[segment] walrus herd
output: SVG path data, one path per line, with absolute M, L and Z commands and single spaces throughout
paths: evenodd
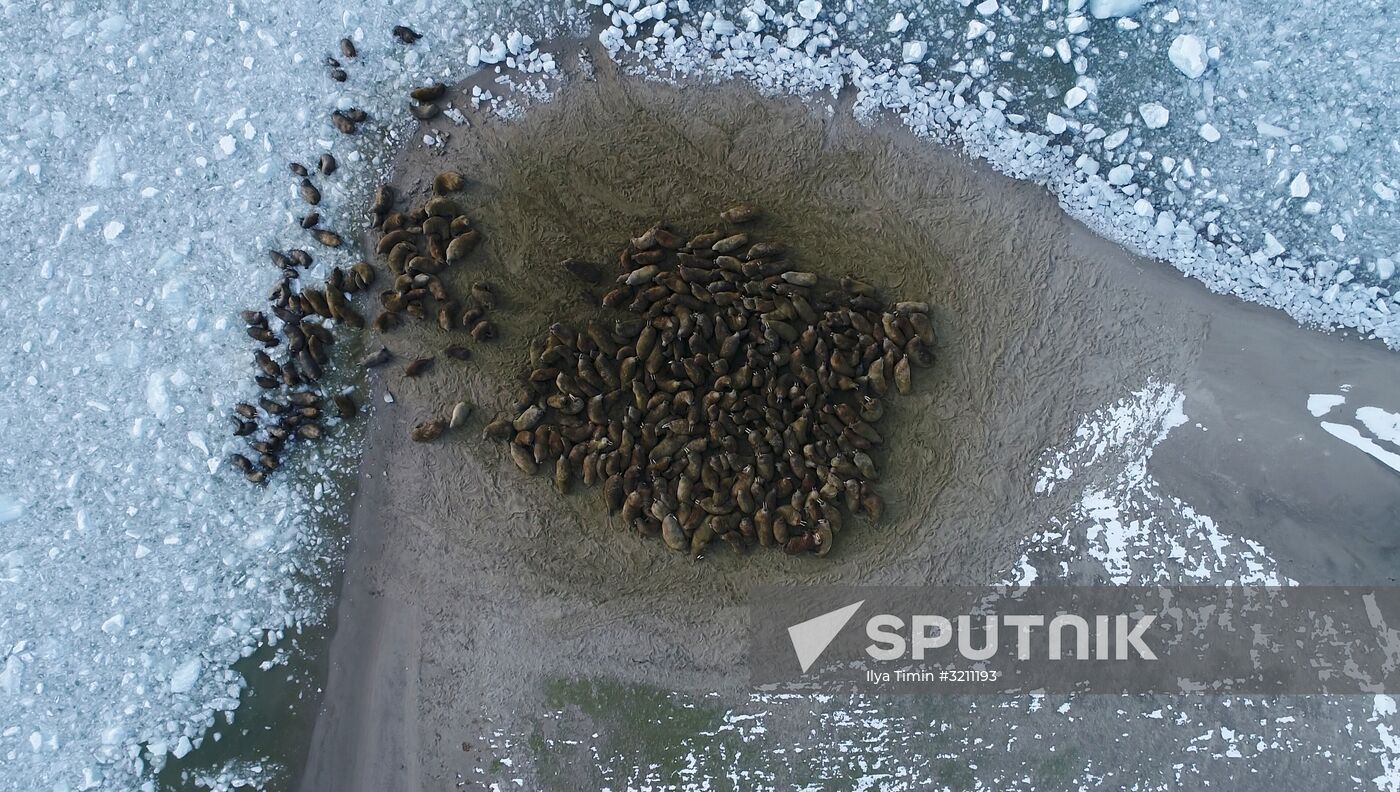
M 330 358 L 330 349 L 335 342 L 334 328 L 343 325 L 364 327 L 364 319 L 350 301 L 350 296 L 369 287 L 376 279 L 375 269 L 361 261 L 348 269 L 332 268 L 324 283 L 316 287 L 302 283 L 302 271 L 314 265 L 313 255 L 299 248 L 286 251 L 269 250 L 269 258 L 282 274 L 278 284 L 269 296 L 269 311 L 281 324 L 275 331 L 264 311 L 246 310 L 240 313 L 248 336 L 264 345 L 254 355 L 256 385 L 264 392 L 256 406 L 243 402 L 234 405 L 234 435 L 248 438 L 252 455 L 233 454 L 229 460 L 252 483 L 265 483 L 268 474 L 279 467 L 285 444 L 294 438 L 315 439 L 322 437 L 323 396 L 316 392 Z M 338 233 L 320 226 L 320 215 L 312 209 L 299 222 L 319 244 L 336 249 L 344 242 Z M 298 193 L 311 208 L 320 204 L 320 193 L 304 164 L 292 162 L 288 170 L 301 181 Z M 331 395 L 339 417 L 349 419 L 359 413 L 352 396 L 344 392 Z M 334 157 L 328 153 L 322 155 L 317 166 L 322 176 L 329 176 L 338 168 Z M 277 361 L 267 351 L 282 349 Z
M 284 444 L 293 437 L 320 438 L 321 398 L 311 392 L 322 379 L 335 336 L 332 327 L 364 328 L 366 320 L 350 301 L 377 281 L 376 268 L 365 262 L 358 262 L 348 270 L 333 268 L 323 284 L 315 287 L 301 283 L 300 271 L 315 262 L 307 250 L 270 251 L 271 259 L 282 270 L 282 279 L 270 297 L 271 311 L 282 324 L 275 333 L 263 311 L 243 311 L 248 335 L 272 350 L 286 341 L 284 359 L 277 361 L 263 349 L 254 352 L 255 380 L 263 390 L 280 390 L 283 400 L 264 395 L 257 408 L 243 402 L 234 407 L 235 435 L 249 437 L 256 459 L 235 453 L 230 461 L 253 483 L 264 483 L 267 474 L 278 467 Z M 465 309 L 437 274 L 467 258 L 482 237 L 461 209 L 445 194 L 461 190 L 467 182 L 461 174 L 449 170 L 434 180 L 434 194 L 419 206 L 404 212 L 395 211 L 396 197 L 389 185 L 380 185 L 373 198 L 370 227 L 382 233 L 375 248 L 394 277 L 393 285 L 378 295 L 383 309 L 371 324 L 378 333 L 387 333 L 409 319 L 434 319 L 444 331 L 463 330 L 478 342 L 492 339 L 496 330 L 486 314 L 496 303 L 489 283 L 473 283 Z M 416 427 L 412 439 L 428 441 L 465 422 L 468 408 L 461 402 L 452 408 L 452 419 L 431 419 Z M 412 359 L 403 370 L 407 377 L 419 377 L 433 368 L 436 358 L 430 355 Z M 293 162 L 291 171 L 303 179 L 302 192 L 309 205 L 315 205 L 311 191 L 315 189 L 304 166 Z M 340 236 L 311 224 L 313 238 L 329 247 L 340 247 Z M 348 418 L 358 413 L 348 393 L 334 396 L 340 417 Z M 393 357 L 382 347 L 360 360 L 366 369 L 384 364 Z M 470 348 L 455 343 L 442 352 L 457 361 L 470 359 Z M 328 154 L 321 160 L 321 173 L 328 174 L 336 168 Z M 258 437 L 259 407 L 266 424 Z
M 279 467 L 287 442 L 297 439 L 321 439 L 325 396 L 318 392 L 339 327 L 363 328 L 366 322 L 350 300 L 376 282 L 376 270 L 363 260 L 346 269 L 333 268 L 321 286 L 303 284 L 301 271 L 314 266 L 314 258 L 307 250 L 269 251 L 269 257 L 282 276 L 269 298 L 269 311 L 278 322 L 275 326 L 264 311 L 246 310 L 240 313 L 248 335 L 264 347 L 254 352 L 255 382 L 263 392 L 255 405 L 243 401 L 233 406 L 233 435 L 248 438 L 250 453 L 233 453 L 228 461 L 251 482 L 261 484 Z M 327 248 L 340 248 L 346 241 L 337 231 L 322 227 L 318 207 L 323 197 L 310 168 L 292 161 L 287 168 L 299 182 L 296 192 L 309 209 L 297 222 L 314 241 Z M 410 220 L 391 212 L 394 194 L 386 185 L 377 190 L 371 210 L 372 226 L 388 231 L 389 237 L 406 239 Z M 369 116 L 358 108 L 334 111 L 328 121 L 340 131 L 351 135 Z M 460 260 L 480 236 L 467 236 L 471 243 L 453 238 L 442 251 L 427 244 L 424 249 Z M 360 412 L 351 394 L 342 392 L 329 395 L 339 417 L 348 420 Z M 417 279 L 404 283 L 405 267 L 394 268 L 403 304 L 413 313 L 412 285 L 433 285 Z M 315 162 L 319 177 L 327 178 L 337 171 L 340 163 L 327 151 Z M 440 194 L 460 189 L 466 181 L 458 174 L 443 174 L 435 184 Z M 348 76 L 340 59 L 327 55 L 326 61 L 332 80 L 343 83 Z M 408 27 L 395 26 L 390 34 L 402 44 L 413 44 L 420 37 Z M 359 55 L 353 41 L 345 37 L 338 42 L 341 56 L 349 61 Z M 368 367 L 389 361 L 389 352 L 382 348 L 361 361 Z M 410 93 L 415 102 L 421 96 L 440 97 L 446 86 L 438 85 Z M 376 319 L 377 329 L 383 330 L 399 316 L 388 309 Z M 411 217 L 413 231 L 430 218 L 426 209 Z M 408 244 L 389 257 L 391 269 L 413 246 Z M 452 347 L 446 352 L 453 357 L 466 357 L 465 347 Z M 489 325 L 474 328 L 473 336 L 486 336 L 491 330 Z M 452 414 L 459 425 L 465 418 L 459 409 Z M 433 269 L 430 261 L 412 274 Z M 415 363 L 426 370 L 432 359 Z M 430 235 L 438 229 L 435 223 L 427 223 Z M 446 215 L 430 202 L 438 218 Z M 268 352 L 280 349 L 277 360 Z M 415 258 L 413 265 L 429 260 Z
M 888 395 L 912 389 L 912 368 L 932 365 L 934 340 L 927 303 L 884 301 L 876 287 L 850 276 L 833 281 L 796 266 L 781 244 L 756 240 L 737 228 L 760 218 L 760 209 L 744 203 L 719 214 L 725 228 L 687 238 L 660 224 L 633 239 L 621 254 L 618 273 L 600 303 L 625 315 L 613 321 L 590 321 L 577 328 L 556 322 L 532 347 L 527 389 L 510 414 L 498 416 L 485 429 L 486 436 L 507 444 L 513 464 L 529 475 L 548 468 L 561 494 L 576 480 L 587 486 L 601 484 L 607 507 L 640 535 L 659 536 L 670 550 L 698 555 L 718 539 L 742 551 L 755 545 L 826 556 L 844 523 L 843 510 L 879 521 L 884 505 L 874 486 L 879 476 L 872 454 L 884 441 L 878 428 Z M 570 258 L 561 267 L 590 286 L 604 281 L 603 266 Z
M 547 468 L 561 494 L 576 482 L 601 486 L 607 509 L 642 536 L 659 536 L 670 550 L 699 556 L 718 539 L 743 552 L 754 545 L 826 556 L 850 513 L 878 521 L 884 511 L 874 454 L 884 441 L 879 429 L 887 397 L 913 388 L 913 369 L 933 364 L 935 339 L 926 302 L 887 302 L 875 286 L 852 276 L 833 279 L 799 267 L 781 243 L 754 239 L 747 231 L 764 213 L 749 203 L 720 211 L 716 228 L 688 238 L 662 223 L 653 226 L 624 246 L 615 273 L 597 263 L 569 257 L 558 266 L 616 319 L 553 324 L 532 344 L 523 392 L 510 411 L 487 423 L 483 436 L 506 444 L 514 465 L 529 475 Z M 276 330 L 262 311 L 243 311 L 248 335 L 264 347 L 253 354 L 261 399 L 234 405 L 234 435 L 248 438 L 252 455 L 234 454 L 230 461 L 250 481 L 261 484 L 278 466 L 287 441 L 323 437 L 323 396 L 318 390 L 338 327 L 364 328 L 366 322 L 350 300 L 376 283 L 376 268 L 365 262 L 333 270 L 319 287 L 301 283 L 301 271 L 313 265 L 311 253 L 297 249 L 269 254 L 283 276 L 269 299 Z M 497 335 L 489 314 L 498 304 L 491 285 L 477 281 L 460 300 L 439 275 L 475 251 L 482 237 L 452 196 L 468 183 L 464 175 L 450 169 L 438 174 L 423 204 L 403 209 L 389 184 L 375 190 L 368 217 L 375 250 L 393 278 L 371 327 L 385 334 L 408 320 L 433 321 L 442 329 L 484 343 Z M 291 163 L 301 199 L 311 208 L 298 222 L 320 245 L 338 249 L 345 240 L 319 222 L 320 192 L 306 166 Z M 412 427 L 411 440 L 427 443 L 465 425 L 472 410 L 464 400 Z M 421 121 L 436 116 L 447 87 L 437 83 L 410 91 L 410 112 Z M 348 133 L 367 116 L 354 110 L 333 114 L 332 124 Z M 431 372 L 438 358 L 426 354 L 405 364 L 405 377 Z M 340 418 L 351 419 L 359 410 L 348 393 L 330 396 Z M 365 368 L 387 364 L 394 357 L 382 346 L 360 360 Z M 468 346 L 452 342 L 441 353 L 460 362 L 472 357 Z M 328 152 L 316 162 L 320 177 L 331 177 L 338 163 Z M 406 45 L 418 34 L 400 26 L 392 35 Z M 333 80 L 344 80 L 339 60 L 328 58 Z M 354 44 L 343 39 L 341 56 L 355 58 Z

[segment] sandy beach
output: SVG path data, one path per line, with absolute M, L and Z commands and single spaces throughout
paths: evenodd
M 480 787 L 497 772 L 487 742 L 492 733 L 529 733 L 572 680 L 602 680 L 743 706 L 747 590 L 770 583 L 982 584 L 1003 578 L 1023 539 L 1069 508 L 1066 494 L 1034 495 L 1040 452 L 1072 437 L 1078 417 L 1154 378 L 1182 387 L 1189 421 L 1152 456 L 1152 472 L 1173 494 L 1272 550 L 1288 576 L 1307 583 L 1390 582 L 1400 514 L 1400 477 L 1329 434 L 1307 410 L 1309 394 L 1346 390 L 1348 399 L 1395 409 L 1400 367 L 1381 345 L 1299 327 L 1284 315 L 1219 296 L 1161 264 L 1131 255 L 1068 218 L 1040 186 L 1012 180 L 886 123 L 870 128 L 790 99 L 767 99 L 738 84 L 676 87 L 619 76 L 604 58 L 593 80 L 577 75 L 555 100 L 510 123 L 477 119 L 439 150 L 413 145 L 398 157 L 396 185 L 421 200 L 438 170 L 454 166 L 473 180 L 461 201 L 487 240 L 469 264 L 446 274 L 457 288 L 485 279 L 501 292 L 500 336 L 464 364 L 443 358 L 423 379 L 405 379 L 401 362 L 450 343 L 437 327 L 404 327 L 383 339 L 400 361 L 371 375 L 375 411 L 363 459 L 322 707 L 301 782 L 302 790 L 406 790 Z M 892 293 L 930 302 L 940 341 L 936 366 L 918 373 L 915 392 L 894 402 L 880 459 L 888 514 L 880 525 L 854 519 L 828 559 L 714 549 L 699 561 L 682 557 L 608 519 L 597 488 L 559 497 L 543 476 L 528 479 L 512 466 L 500 446 L 479 439 L 482 425 L 511 402 L 525 365 L 527 341 L 550 323 L 592 317 L 596 301 L 559 277 L 557 262 L 570 255 L 611 262 L 626 239 L 660 219 L 694 234 L 707 228 L 716 209 L 740 199 L 767 210 L 759 234 L 788 242 L 796 259 L 828 274 L 860 274 Z M 531 788 L 597 788 L 602 776 L 588 762 L 507 769 Z M 467 428 L 430 445 L 410 442 L 409 428 L 461 398 L 476 406 Z M 793 702 L 791 744 L 819 745 L 800 725 L 807 703 Z M 1326 774 L 1281 763 L 1242 782 L 1241 788 L 1265 788 L 1268 772 Z M 1089 721 L 1112 731 L 1111 705 Z

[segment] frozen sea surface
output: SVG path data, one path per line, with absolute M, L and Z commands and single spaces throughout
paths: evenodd
M 236 708 L 243 685 L 230 663 L 324 610 L 303 577 L 320 575 L 336 549 L 321 526 L 343 503 L 335 483 L 354 453 L 342 442 L 305 450 L 292 463 L 304 472 L 254 490 L 227 470 L 229 406 L 250 395 L 250 349 L 235 312 L 261 303 L 277 277 L 264 251 L 305 244 L 286 161 L 333 151 L 343 167 L 319 182 L 330 226 L 353 228 L 392 128 L 375 121 L 360 136 L 342 137 L 325 122 L 331 109 L 355 105 L 400 124 L 402 88 L 434 78 L 457 79 L 477 64 L 512 66 L 531 47 L 513 29 L 544 40 L 570 12 L 423 0 L 386 12 L 363 3 L 40 3 L 0 1 L 0 207 L 10 219 L 0 230 L 8 286 L 0 301 L 0 788 L 31 790 L 140 787 L 165 758 L 195 749 Z M 926 136 L 962 145 L 1008 172 L 1047 184 L 1070 210 L 1103 233 L 1165 259 L 1214 288 L 1286 310 L 1300 320 L 1359 329 L 1400 344 L 1394 294 L 1400 161 L 1395 93 L 1400 77 L 1386 3 L 1107 2 L 993 0 L 923 4 L 739 3 L 634 2 L 576 10 L 613 15 L 601 38 L 624 61 L 663 74 L 738 75 L 865 115 L 893 112 Z M 1154 490 L 1125 466 L 1125 478 L 1082 505 L 1098 529 L 1082 541 L 1117 568 L 1138 574 L 1143 544 L 1127 500 L 1151 506 Z M 348 34 L 361 49 L 345 84 L 331 83 L 322 59 Z M 1263 549 L 1211 554 L 1213 571 L 1260 564 Z M 1371 729 L 1396 754 L 1386 723 L 1395 706 L 1378 701 Z M 396 44 L 386 31 L 405 22 L 426 35 L 413 49 Z M 1193 539 L 1218 550 L 1213 526 L 1186 514 Z M 319 268 L 354 260 L 317 250 Z
M 616 8 L 602 0 L 588 0 L 612 15 L 599 39 L 621 58 L 657 75 L 742 76 L 771 91 L 807 94 L 836 108 L 841 90 L 853 88 L 856 114 L 894 113 L 918 133 L 958 145 L 1009 174 L 1046 184 L 1067 210 L 1104 235 L 1175 266 L 1217 290 L 1277 308 L 1308 324 L 1352 328 L 1400 346 L 1400 295 L 1393 293 L 1400 242 L 1396 200 L 1400 192 L 1400 105 L 1394 88 L 1400 81 L 1389 8 L 1380 0 L 1341 3 L 1151 2 L 1116 0 L 992 0 L 899 5 L 807 2 L 804 8 L 753 0 L 745 4 L 653 3 Z
M 275 475 L 267 488 L 251 487 L 223 461 L 235 449 L 228 418 L 232 404 L 252 396 L 252 346 L 237 317 L 241 308 L 262 307 L 279 274 L 267 257 L 268 248 L 315 247 L 293 220 L 296 187 L 286 163 L 332 151 L 342 168 L 321 183 L 322 213 L 334 228 L 359 217 L 383 130 L 342 137 L 326 121 L 338 104 L 397 119 L 403 86 L 434 72 L 462 74 L 466 50 L 453 46 L 477 17 L 458 9 L 449 24 L 428 6 L 394 16 L 344 3 L 247 4 L 6 2 L 0 8 L 0 207 L 9 219 L 0 229 L 6 287 L 0 298 L 0 789 L 136 789 L 169 755 L 182 756 L 227 724 L 243 686 L 230 664 L 325 609 L 303 580 L 320 574 L 337 549 L 320 526 L 342 503 L 335 482 L 354 456 L 342 438 L 294 453 L 289 461 L 303 475 Z M 322 62 L 345 34 L 361 43 L 347 83 L 332 83 Z M 394 43 L 387 31 L 403 20 L 435 35 L 411 50 Z M 316 248 L 317 274 L 352 257 Z

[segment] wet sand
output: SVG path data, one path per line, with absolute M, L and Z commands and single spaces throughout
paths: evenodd
M 543 709 L 550 683 L 581 677 L 742 700 L 748 587 L 771 583 L 982 583 L 1002 577 L 1024 538 L 1066 507 L 1065 494 L 1032 497 L 1040 451 L 1069 439 L 1081 415 L 1142 385 L 1148 376 L 1183 384 L 1192 424 L 1174 433 L 1153 458 L 1153 473 L 1208 514 L 1277 550 L 1289 576 L 1308 582 L 1388 579 L 1400 491 L 1394 474 L 1325 434 L 1304 408 L 1307 395 L 1350 382 L 1374 394 L 1400 393 L 1400 366 L 1381 347 L 1297 327 L 1284 316 L 1211 294 L 1166 266 L 1131 256 L 1067 218 L 1043 190 L 906 135 L 893 124 L 864 128 L 839 109 L 830 119 L 793 100 L 766 99 L 738 85 L 673 87 L 617 77 L 603 60 L 596 80 L 577 79 L 554 101 L 509 124 L 478 119 L 455 131 L 445 151 L 406 150 L 397 162 L 401 189 L 420 201 L 438 170 L 454 166 L 475 181 L 460 200 L 487 239 L 468 264 L 447 274 L 459 293 L 473 280 L 488 280 L 503 296 L 501 335 L 464 364 L 440 357 L 433 373 L 418 380 L 403 378 L 402 361 L 459 340 L 428 325 L 397 330 L 384 340 L 400 361 L 373 376 L 375 411 L 364 458 L 324 700 L 301 786 L 305 791 L 474 788 L 492 757 L 485 733 L 523 727 Z M 482 425 L 510 402 L 527 357 L 526 344 L 554 320 L 577 322 L 596 309 L 556 267 L 568 255 L 612 264 L 624 240 L 660 219 L 691 234 L 710 228 L 715 211 L 737 200 L 753 200 L 769 212 L 756 234 L 789 244 L 797 261 L 829 275 L 860 274 L 893 296 L 930 302 L 940 340 L 936 367 L 917 372 L 914 393 L 896 400 L 881 431 L 897 439 L 879 455 L 887 514 L 881 525 L 853 519 L 826 560 L 757 551 L 741 557 L 718 545 L 700 561 L 680 556 L 606 518 L 598 488 L 557 496 L 544 475 L 529 480 L 511 465 L 502 446 L 479 439 Z M 409 442 L 409 428 L 462 398 L 477 406 L 467 428 L 430 445 Z M 585 787 L 597 783 L 585 766 L 561 774 Z M 544 785 L 529 768 L 514 768 L 531 786 Z

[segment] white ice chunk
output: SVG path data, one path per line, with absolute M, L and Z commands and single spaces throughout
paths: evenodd
M 904 63 L 919 63 L 923 61 L 926 56 L 928 47 L 926 42 L 917 40 L 905 42 L 902 48 L 902 55 Z
M 1277 239 L 1272 233 L 1265 232 L 1264 237 L 1265 245 L 1263 249 L 1264 255 L 1269 258 L 1275 258 L 1284 253 L 1286 249 Z
M 815 20 L 822 10 L 822 4 L 816 0 L 801 0 L 797 5 L 797 11 L 800 17 L 809 21 Z
M 891 33 L 899 33 L 904 31 L 908 26 L 908 21 L 902 12 L 897 12 L 891 19 L 887 25 L 886 32 Z
M 1221 134 L 1211 123 L 1203 123 L 1199 129 L 1199 133 L 1202 138 L 1208 142 L 1213 143 L 1221 140 Z
M 176 669 L 171 675 L 169 681 L 171 691 L 175 693 L 187 693 L 194 687 L 203 669 L 202 659 L 196 657 L 187 661 Z
M 1062 133 L 1066 130 L 1067 126 L 1066 120 L 1062 117 L 1054 113 L 1048 113 L 1046 119 L 1046 129 L 1052 134 L 1058 135 Z
M 626 44 L 625 43 L 623 31 L 616 27 L 609 27 L 600 32 L 598 39 L 600 43 L 610 52 L 615 52 Z M 483 62 L 490 62 L 485 59 L 489 56 L 484 53 L 481 57 Z
M 1125 163 L 1117 166 L 1110 170 L 1107 176 L 1107 181 L 1111 184 L 1117 186 L 1122 186 L 1132 182 L 1134 175 L 1134 168 L 1129 164 Z
M 1170 62 L 1182 73 L 1190 79 L 1198 79 L 1207 69 L 1207 56 L 1204 42 L 1197 36 L 1190 34 L 1183 34 L 1177 36 L 1170 45 L 1168 55 Z
M 86 178 L 88 185 L 96 187 L 109 187 L 114 184 L 118 173 L 117 158 L 114 141 L 109 137 L 103 137 L 94 148 L 89 160 Z
M 171 753 L 177 759 L 182 758 L 191 752 L 193 749 L 192 743 L 187 736 L 182 735 L 177 742 Z
M 79 230 L 85 230 L 87 226 L 87 222 L 102 208 L 96 204 L 89 204 L 80 207 L 74 221 L 75 224 Z
M 24 508 L 22 504 L 14 497 L 8 493 L 0 492 L 0 525 L 16 520 L 23 514 Z
M 1311 188 L 1306 172 L 1299 172 L 1290 183 L 1289 188 L 1291 196 L 1295 198 L 1305 198 L 1310 194 Z
M 1064 103 L 1068 109 L 1072 109 L 1080 105 L 1086 100 L 1088 95 L 1086 90 L 1078 85 L 1068 90 L 1064 96 Z
M 1321 422 L 1322 428 L 1339 439 L 1355 447 L 1396 471 L 1400 473 L 1400 456 L 1384 448 L 1362 434 L 1355 427 L 1329 422 Z
M 1159 129 L 1165 127 L 1169 121 L 1169 110 L 1160 104 L 1155 102 L 1150 102 L 1139 105 L 1139 113 L 1148 129 Z
M 999 8 L 998 0 L 984 0 L 975 7 L 978 14 L 985 16 L 989 16 L 996 13 Z
M 165 376 L 163 372 L 154 372 L 148 378 L 146 392 L 146 399 L 148 408 L 160 421 L 169 418 L 171 408 L 169 395 L 165 383 Z
M 1091 15 L 1098 19 L 1103 19 L 1134 15 L 1152 0 L 1089 0 L 1088 7 Z
M 1314 417 L 1320 417 L 1326 414 L 1335 407 L 1339 406 L 1345 402 L 1345 397 L 1341 395 L 1331 394 L 1310 394 L 1307 401 L 1307 408 L 1310 414 Z
M 1400 445 L 1400 413 L 1391 413 L 1376 407 L 1366 406 L 1357 409 L 1356 413 L 1357 417 L 1366 428 L 1379 439 L 1392 444 Z
M 118 746 L 124 742 L 128 734 L 128 730 L 122 726 L 111 726 L 102 730 L 99 738 L 102 745 L 107 746 Z
M 23 661 L 12 653 L 5 661 L 3 670 L 0 670 L 0 691 L 10 696 L 16 695 L 20 689 L 23 670 Z M 6 738 L 12 735 L 8 728 L 5 733 Z
M 494 64 L 498 64 L 505 60 L 509 53 L 507 45 L 499 36 L 493 34 L 491 38 L 491 49 L 483 51 L 480 57 L 483 63 Z
M 1256 119 L 1255 124 L 1256 131 L 1263 136 L 1274 138 L 1286 138 L 1289 134 L 1288 130 L 1282 127 L 1269 122 L 1262 119 Z

